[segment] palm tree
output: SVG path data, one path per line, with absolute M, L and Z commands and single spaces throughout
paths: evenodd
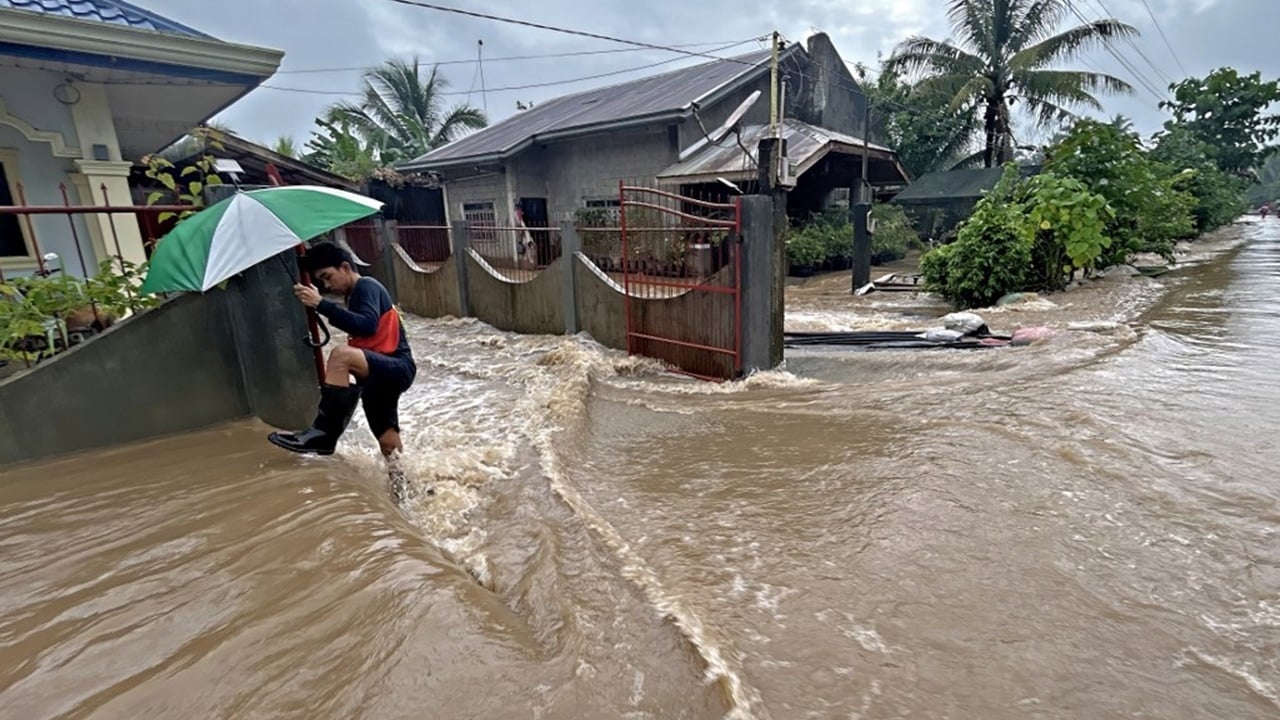
M 1130 93 L 1133 89 L 1127 82 L 1103 73 L 1053 69 L 1056 64 L 1072 58 L 1087 48 L 1118 38 L 1138 35 L 1137 29 L 1113 19 L 1098 20 L 1060 32 L 1054 32 L 1071 9 L 1070 0 L 950 0 L 948 16 L 959 40 L 958 44 L 915 36 L 901 43 L 885 66 L 924 77 L 918 87 L 948 94 L 953 109 L 971 107 L 982 112 L 983 162 L 989 168 L 1012 160 L 1015 147 L 1010 114 L 1012 106 L 1020 100 L 1043 127 L 1075 117 L 1069 106 L 1102 109 L 1094 93 Z
M 482 111 L 467 105 L 456 105 L 446 110 L 444 106 L 444 95 L 449 83 L 439 72 L 438 66 L 433 66 L 424 79 L 418 57 L 411 61 L 392 59 L 365 73 L 362 100 L 357 104 L 344 102 L 334 106 L 335 117 L 348 121 L 353 130 L 371 145 L 377 148 L 380 162 L 391 163 L 416 157 L 455 139 L 467 131 L 485 127 L 489 122 Z
M 297 159 L 299 154 L 296 144 L 292 136 L 282 135 L 277 138 L 273 148 L 274 152 L 289 158 Z

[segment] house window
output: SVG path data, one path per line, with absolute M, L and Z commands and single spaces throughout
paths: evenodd
M 470 240 L 475 241 L 492 241 L 496 239 L 496 234 L 493 228 L 497 225 L 496 220 L 495 203 L 490 201 L 465 203 L 462 205 L 463 217 L 468 225 L 470 232 Z
M 584 206 L 589 210 L 602 210 L 607 217 L 615 223 L 619 222 L 620 218 L 621 203 L 619 197 L 610 197 L 606 198 L 584 198 Z
M 0 259 L 9 258 L 30 258 L 32 254 L 29 240 L 20 214 L 0 214 Z M 12 150 L 0 149 L 0 206 L 14 206 L 17 195 L 17 152 Z

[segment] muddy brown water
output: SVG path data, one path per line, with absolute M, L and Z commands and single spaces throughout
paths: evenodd
M 1161 718 L 1272 718 L 1280 716 L 1280 380 L 1280 222 L 1237 224 L 1218 239 L 1236 246 L 1156 280 L 1126 280 L 1052 298 L 1064 308 L 991 313 L 993 329 L 1045 322 L 1063 331 L 1044 345 L 1015 350 L 867 353 L 813 349 L 790 353 L 787 368 L 726 387 L 673 378 L 581 339 L 519 337 L 461 320 L 411 323 L 422 372 L 404 411 L 415 497 L 403 512 L 389 503 L 372 440 L 359 416 L 337 457 L 311 460 L 282 455 L 263 440 L 266 427 L 248 423 L 0 472 L 0 718 Z M 793 292 L 788 321 L 793 330 L 919 324 L 941 309 L 909 296 L 871 297 L 856 306 L 819 280 Z M 1070 320 L 1095 322 L 1089 331 L 1067 330 Z

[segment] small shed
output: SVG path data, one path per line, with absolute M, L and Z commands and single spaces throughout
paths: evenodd
M 987 192 L 994 188 L 1003 174 L 1003 167 L 934 172 L 923 176 L 892 198 L 891 202 L 900 206 L 913 221 L 921 235 L 927 238 L 940 239 L 951 235 L 962 221 L 968 218 L 977 202 Z M 1018 168 L 1023 179 L 1039 174 L 1041 165 L 1024 165 Z

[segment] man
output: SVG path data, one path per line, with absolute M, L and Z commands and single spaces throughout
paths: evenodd
M 346 251 L 332 243 L 320 243 L 310 249 L 302 260 L 313 278 L 330 292 L 345 297 L 346 308 L 322 297 L 316 287 L 298 284 L 294 286 L 295 295 L 304 306 L 312 308 L 329 320 L 329 324 L 349 334 L 349 345 L 334 347 L 329 356 L 317 415 L 310 429 L 297 433 L 273 432 L 268 439 L 277 446 L 298 453 L 330 455 L 346 429 L 363 392 L 363 405 L 366 418 L 383 454 L 389 458 L 402 450 L 398 412 L 399 397 L 413 384 L 417 369 L 397 310 L 387 289 L 375 279 L 361 276 L 354 268 L 354 262 Z M 356 384 L 351 386 L 350 377 L 356 377 Z

